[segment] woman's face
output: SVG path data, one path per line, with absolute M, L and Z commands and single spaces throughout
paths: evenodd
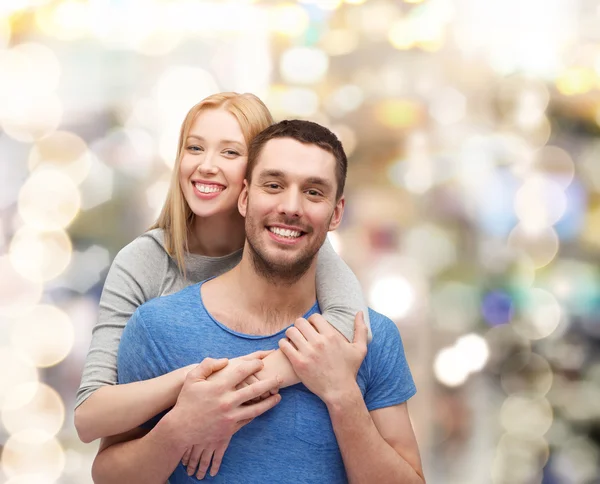
M 225 109 L 203 109 L 196 117 L 183 144 L 180 168 L 180 184 L 185 198 L 193 213 L 200 218 L 237 211 L 237 200 L 242 188 L 247 162 L 247 148 L 243 134 L 236 118 Z

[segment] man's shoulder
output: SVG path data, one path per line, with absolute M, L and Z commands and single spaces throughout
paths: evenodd
M 168 314 L 170 319 L 179 314 L 183 310 L 193 305 L 202 305 L 199 295 L 200 287 L 201 283 L 197 283 L 186 287 L 183 289 L 170 295 L 160 296 L 150 300 L 138 307 L 136 311 L 146 324 L 164 318 L 165 314 Z
M 395 322 L 388 317 L 376 311 L 369 307 L 369 316 L 374 342 L 378 335 L 384 336 L 392 334 L 399 333 L 398 327 Z

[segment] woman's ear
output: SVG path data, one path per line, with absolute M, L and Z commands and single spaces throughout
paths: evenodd
M 243 180 L 243 187 L 241 192 L 238 198 L 238 210 L 240 214 L 244 217 L 246 216 L 247 207 L 248 193 L 248 184 L 247 180 Z

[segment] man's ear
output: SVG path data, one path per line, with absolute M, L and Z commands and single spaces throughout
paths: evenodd
M 244 217 L 246 216 L 248 196 L 248 184 L 247 180 L 243 180 L 243 187 L 241 192 L 238 198 L 238 210 L 240 214 Z
M 334 212 L 330 221 L 328 230 L 331 231 L 336 230 L 339 226 L 341 222 L 343 215 L 345 204 L 345 199 L 343 195 L 337 202 L 335 207 Z

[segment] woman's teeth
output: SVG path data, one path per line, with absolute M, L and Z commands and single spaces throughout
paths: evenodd
M 202 192 L 203 193 L 212 193 L 219 192 L 224 190 L 224 186 L 214 185 L 209 185 L 197 183 L 194 183 L 194 185 L 198 191 Z
M 289 238 L 296 238 L 300 236 L 302 232 L 288 229 L 284 229 L 276 227 L 270 227 L 269 230 L 277 235 Z

